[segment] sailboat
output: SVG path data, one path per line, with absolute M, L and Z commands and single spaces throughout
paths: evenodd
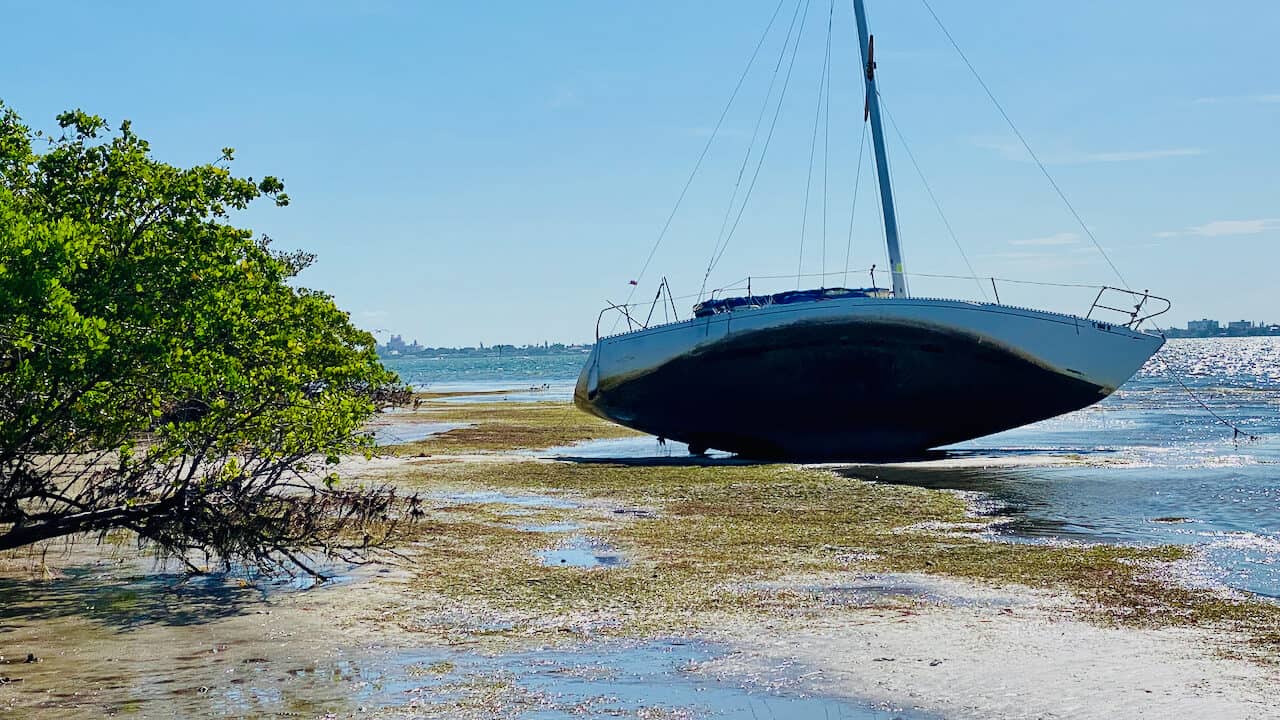
M 597 340 L 576 383 L 574 399 L 580 409 L 624 426 L 687 444 L 694 455 L 715 449 L 753 458 L 841 461 L 915 457 L 931 449 L 999 432 L 1087 407 L 1107 397 L 1130 379 L 1165 342 L 1162 336 L 1141 331 L 1139 325 L 1157 313 L 1143 314 L 1160 297 L 1104 286 L 1084 317 L 983 301 L 914 297 L 908 289 L 887 162 L 872 38 L 862 0 L 855 0 L 854 8 L 865 78 L 866 118 L 870 124 L 891 277 L 891 288 L 826 288 L 716 299 L 698 303 L 690 319 L 629 329 Z M 1136 299 L 1129 310 L 1107 305 L 1108 292 L 1128 293 Z M 1125 313 L 1114 323 L 1094 317 L 1104 309 Z

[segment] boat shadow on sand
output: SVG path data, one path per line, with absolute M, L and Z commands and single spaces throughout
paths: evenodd
M 990 455 L 991 451 L 962 449 L 934 450 L 911 453 L 860 454 L 856 457 L 840 458 L 774 457 L 733 454 L 714 449 L 704 454 L 693 454 L 684 443 L 673 441 L 662 442 L 652 436 L 629 437 L 591 440 L 529 453 L 545 459 L 584 464 L 607 464 L 639 467 L 744 466 L 789 463 L 824 465 L 834 467 L 973 460 Z M 996 451 L 997 455 L 1008 454 L 1004 451 Z M 1008 451 L 1016 455 L 1021 451 Z M 1040 453 L 1044 451 L 1026 451 Z
M 715 467 L 738 466 L 755 466 L 773 464 L 772 461 L 741 458 L 736 456 L 722 457 L 689 455 L 685 456 L 617 457 L 555 455 L 550 458 L 559 461 L 580 464 L 591 464 L 634 467 Z
M 714 451 L 710 454 L 691 454 L 678 449 L 672 450 L 615 440 L 603 441 L 590 441 L 578 445 L 555 448 L 539 455 L 554 460 L 585 464 L 608 464 L 640 467 L 685 466 L 754 466 L 779 463 L 790 464 L 823 465 L 835 467 L 872 466 L 971 460 L 983 456 L 969 451 L 935 450 L 906 454 L 864 455 L 841 459 L 794 457 L 756 457 Z

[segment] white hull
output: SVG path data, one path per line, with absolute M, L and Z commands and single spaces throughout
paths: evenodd
M 1084 318 L 1015 307 L 950 300 L 857 297 L 741 309 L 599 339 L 585 366 L 574 397 L 581 408 L 618 423 L 700 446 L 760 455 L 843 457 L 909 453 L 994 432 L 1073 410 L 1100 400 L 1129 379 L 1163 344 L 1163 338 Z

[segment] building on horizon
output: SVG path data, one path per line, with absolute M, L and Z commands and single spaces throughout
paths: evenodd
M 392 335 L 388 341 L 382 349 L 390 355 L 416 353 L 423 349 L 421 345 L 415 340 L 410 344 L 406 344 L 401 335 Z
M 1280 325 L 1245 320 L 1231 321 L 1224 326 L 1218 320 L 1202 319 L 1189 321 L 1186 329 L 1170 328 L 1165 334 L 1170 338 L 1248 337 L 1263 336 L 1280 336 Z
M 1187 322 L 1187 332 L 1213 334 L 1220 332 L 1221 326 L 1217 320 L 1204 319 Z
M 1250 321 L 1240 320 L 1238 321 L 1232 321 L 1228 323 L 1227 330 L 1230 333 L 1243 333 L 1251 331 L 1256 325 Z

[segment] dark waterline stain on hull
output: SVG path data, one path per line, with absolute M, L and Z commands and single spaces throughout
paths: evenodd
M 1054 369 L 982 336 L 929 326 L 867 321 L 831 323 L 807 323 L 731 335 L 720 341 L 697 348 L 648 371 L 620 379 L 602 378 L 597 392 L 589 397 L 581 381 L 574 399 L 584 410 L 637 429 L 700 447 L 720 449 L 759 459 L 859 460 L 915 457 L 933 448 L 1006 430 L 1085 407 L 1103 399 L 1111 390 Z

